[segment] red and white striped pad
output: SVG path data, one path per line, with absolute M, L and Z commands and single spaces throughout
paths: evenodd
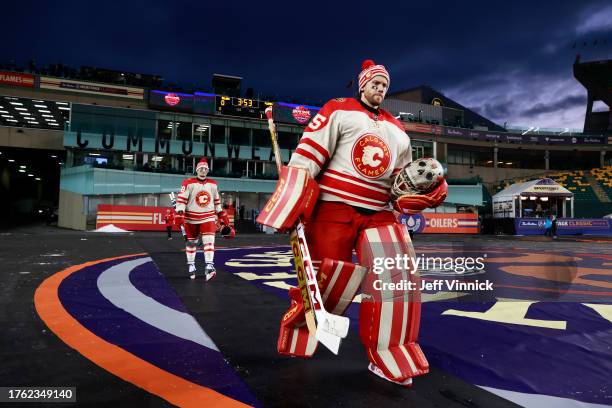
M 405 226 L 398 224 L 381 227 L 371 228 L 364 231 L 358 242 L 357 253 L 360 264 L 370 266 L 370 272 L 365 279 L 360 310 L 360 336 L 371 362 L 378 366 L 390 380 L 402 382 L 412 377 L 425 374 L 429 371 L 428 362 L 416 341 L 418 336 L 421 310 L 419 285 L 420 280 L 413 266 L 414 252 L 411 241 Z M 403 260 L 406 254 L 409 261 L 408 268 L 392 266 L 383 268 L 382 273 L 373 274 L 373 265 L 380 265 L 380 259 L 393 259 L 395 264 L 398 255 Z M 408 285 L 412 282 L 412 289 L 391 290 L 381 286 L 390 283 Z
M 301 216 L 308 218 L 312 212 L 319 193 L 319 188 L 317 184 L 305 169 L 294 167 L 283 166 L 280 175 L 275 191 L 268 201 L 258 217 L 257 222 L 270 227 L 282 230 L 292 228 L 295 224 L 298 217 Z
M 338 315 L 342 315 L 351 303 L 367 271 L 367 268 L 347 262 L 325 258 L 320 264 L 318 276 L 318 281 L 325 309 L 329 312 Z M 309 334 L 305 321 L 300 290 L 296 288 L 290 288 L 289 295 L 292 300 L 292 305 L 282 318 L 281 325 L 277 347 L 280 354 L 303 357 L 311 357 L 316 350 L 317 342 L 315 338 Z

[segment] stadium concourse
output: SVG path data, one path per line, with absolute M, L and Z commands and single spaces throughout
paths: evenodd
M 496 287 L 493 293 L 462 291 L 424 291 L 420 342 L 432 368 L 429 374 L 415 379 L 412 389 L 404 389 L 372 375 L 367 369 L 367 360 L 358 339 L 357 302 L 348 310 L 352 328 L 337 357 L 321 347 L 311 360 L 284 358 L 275 353 L 278 322 L 287 305 L 286 290 L 296 282 L 286 235 L 239 235 L 233 240 L 219 240 L 216 258 L 218 277 L 210 282 L 188 279 L 184 265 L 184 247 L 181 239 L 167 240 L 162 232 L 102 233 L 69 230 L 35 225 L 4 231 L 0 236 L 2 312 L 2 366 L 0 380 L 4 386 L 76 386 L 76 403 L 89 406 L 393 406 L 432 407 L 594 407 L 612 404 L 610 377 L 612 367 L 612 247 L 608 238 L 561 237 L 554 241 L 542 237 L 418 235 L 415 243 L 416 255 L 462 256 L 484 257 L 485 269 L 477 274 L 465 273 L 461 281 L 488 280 Z M 424 281 L 449 278 L 435 268 L 421 273 Z

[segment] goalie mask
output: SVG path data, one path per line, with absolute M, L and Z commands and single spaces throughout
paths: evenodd
M 392 188 L 392 193 L 395 198 L 399 197 L 403 195 L 414 195 L 423 194 L 427 192 L 437 185 L 444 177 L 444 170 L 442 166 L 436 159 L 430 158 L 420 158 L 410 163 L 397 175 Z

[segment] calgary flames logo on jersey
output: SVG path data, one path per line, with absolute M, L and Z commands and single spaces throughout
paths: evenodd
M 362 175 L 367 178 L 374 179 L 380 178 L 388 169 L 390 164 L 391 158 L 389 149 L 386 143 L 377 135 L 370 133 L 366 133 L 357 140 L 352 149 L 352 159 L 353 167 Z
M 201 207 L 204 208 L 210 203 L 211 199 L 211 197 L 209 193 L 205 191 L 201 191 L 196 195 L 195 200 L 196 204 Z

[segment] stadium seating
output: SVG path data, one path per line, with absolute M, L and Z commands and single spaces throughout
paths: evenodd
M 612 199 L 612 166 L 606 166 L 599 168 L 594 168 L 590 170 L 591 175 L 594 177 L 608 196 L 608 197 Z
M 586 201 L 601 202 L 587 178 L 591 175 L 597 182 L 610 199 L 612 199 L 612 165 L 600 168 L 594 168 L 589 171 L 580 170 L 570 171 L 565 171 L 557 172 L 546 175 L 539 176 L 539 178 L 549 177 L 572 192 L 576 201 Z M 494 194 L 515 183 L 520 183 L 534 179 L 535 177 L 529 178 L 520 178 L 503 180 L 494 186 Z
M 592 187 L 589 183 L 586 177 L 588 175 L 582 170 L 577 170 L 575 171 L 567 171 L 550 174 L 547 176 L 571 191 L 574 195 L 574 200 L 593 201 L 599 201 L 599 200 Z

